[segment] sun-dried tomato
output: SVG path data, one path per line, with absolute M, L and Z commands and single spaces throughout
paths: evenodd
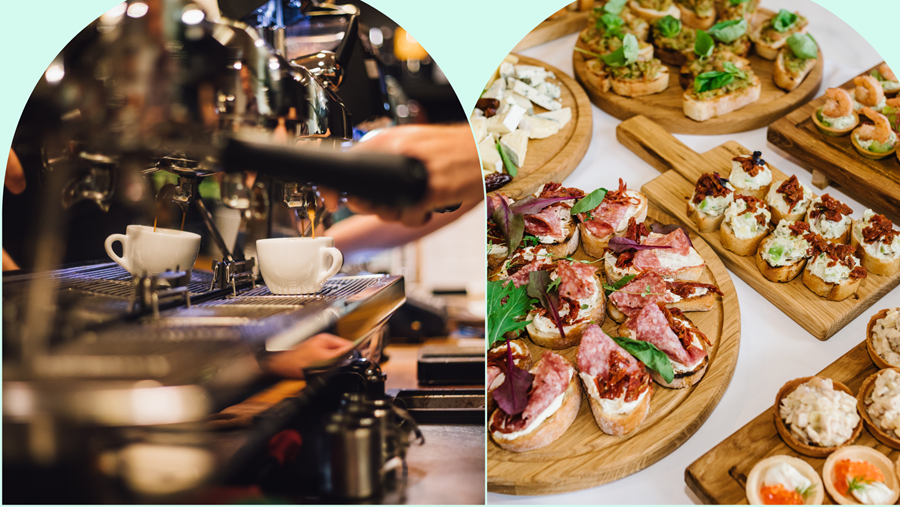
M 725 196 L 732 192 L 732 190 L 727 188 L 721 183 L 721 179 L 718 177 L 718 173 L 705 173 L 700 178 L 697 183 L 693 200 L 696 205 L 702 202 L 705 197 L 709 196 L 716 197 Z

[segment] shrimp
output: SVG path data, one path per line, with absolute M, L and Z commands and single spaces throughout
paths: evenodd
M 900 108 L 900 97 L 894 97 L 896 98 L 891 98 L 886 100 L 886 105 L 895 108 Z
M 886 63 L 883 63 L 878 66 L 877 70 L 886 81 L 898 82 L 898 80 L 896 76 L 891 69 Z
M 874 121 L 874 125 L 866 124 L 858 128 L 858 139 L 862 141 L 868 141 L 873 140 L 883 144 L 889 142 L 892 136 L 892 130 L 889 120 L 883 115 L 875 111 L 868 107 L 864 107 L 861 111 L 864 115 Z
M 852 114 L 854 110 L 853 103 L 853 99 L 847 90 L 840 88 L 828 88 L 825 93 L 827 100 L 822 109 L 822 115 L 832 118 L 838 118 L 847 116 Z
M 856 76 L 853 82 L 857 86 L 854 91 L 856 101 L 865 106 L 873 107 L 879 105 L 884 99 L 884 92 L 883 88 L 877 79 L 870 75 Z

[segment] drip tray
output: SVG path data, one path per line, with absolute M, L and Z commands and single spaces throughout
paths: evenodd
M 481 389 L 392 389 L 387 391 L 388 395 L 395 398 L 395 403 L 398 407 L 403 408 L 415 419 L 418 424 L 484 424 L 486 409 L 485 391 Z

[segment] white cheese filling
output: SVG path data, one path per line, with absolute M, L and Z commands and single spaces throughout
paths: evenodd
M 632 412 L 643 400 L 649 389 L 645 389 L 636 399 L 630 402 L 624 402 L 627 392 L 618 397 L 613 399 L 608 399 L 600 398 L 596 383 L 593 377 L 585 372 L 580 372 L 581 379 L 587 388 L 589 394 L 593 399 L 598 401 L 602 408 L 604 413 L 614 415 L 626 414 Z
M 847 215 L 842 215 L 840 220 L 836 222 L 831 221 L 826 218 L 825 213 L 821 213 L 814 219 L 810 221 L 810 231 L 820 235 L 826 239 L 833 239 L 841 237 L 851 225 L 852 221 L 851 217 Z M 811 209 L 814 209 L 815 205 L 821 202 L 820 196 L 813 201 Z
M 705 196 L 703 200 L 699 203 L 694 203 L 694 199 L 696 195 L 696 189 L 693 193 L 689 202 L 690 206 L 707 216 L 717 217 L 722 215 L 734 199 L 734 188 L 729 182 L 723 186 L 733 191 L 724 196 Z
M 872 340 L 876 353 L 892 366 L 900 366 L 900 308 L 890 308 L 883 318 L 877 320 L 873 326 L 872 331 Z
M 812 485 L 812 481 L 802 474 L 794 467 L 783 461 L 768 468 L 766 471 L 762 482 L 764 486 L 774 486 L 780 484 L 790 491 L 801 491 L 806 490 Z
M 493 436 L 501 440 L 513 440 L 519 437 L 534 431 L 537 427 L 561 408 L 568 387 L 564 391 L 557 396 L 549 406 L 545 409 L 535 418 L 531 421 L 525 429 L 509 433 L 494 432 Z M 568 377 L 570 383 L 574 370 L 571 368 L 568 369 L 569 376 Z
M 748 239 L 756 237 L 767 230 L 769 221 L 771 220 L 771 213 L 766 209 L 761 207 L 757 209 L 755 213 L 744 213 L 748 207 L 746 202 L 742 199 L 735 199 L 726 211 L 724 220 L 730 227 L 735 237 L 739 239 Z M 764 224 L 760 224 L 756 217 L 761 215 L 765 218 Z
M 853 233 L 868 255 L 883 260 L 893 260 L 900 256 L 900 235 L 896 235 L 890 243 L 885 243 L 881 241 L 870 243 L 863 242 L 863 231 L 868 225 L 870 220 L 875 214 L 871 209 L 867 209 L 864 213 L 863 218 L 855 223 L 853 227 Z
M 851 114 L 846 116 L 838 117 L 833 118 L 828 116 L 823 113 L 822 116 L 829 123 L 831 128 L 838 130 L 846 130 L 853 127 L 857 124 L 857 116 Z
M 703 361 L 706 357 L 704 356 L 691 364 L 683 364 L 670 358 L 671 363 L 675 374 L 691 372 L 695 370 Z M 702 350 L 703 347 L 699 337 L 696 333 L 692 331 L 692 340 L 691 345 Z M 682 321 L 688 328 L 691 324 L 683 320 Z
M 871 483 L 861 483 L 858 489 L 853 490 L 852 495 L 863 504 L 868 505 L 884 505 L 889 503 L 893 495 L 893 491 L 888 486 L 881 482 L 873 482 Z M 848 482 L 854 478 L 849 475 L 847 477 Z
M 827 283 L 840 283 L 849 279 L 852 268 L 838 262 L 833 266 L 827 266 L 832 261 L 823 253 L 812 259 L 811 259 L 807 267 L 810 273 L 820 278 Z M 853 267 L 859 266 L 859 260 L 853 255 L 852 260 Z
M 789 205 L 785 199 L 785 195 L 777 191 L 783 182 L 783 180 L 776 185 L 772 185 L 766 197 L 766 201 L 769 206 L 776 209 L 783 214 L 794 214 L 805 213 L 812 201 L 812 194 L 811 190 L 800 182 L 798 182 L 802 190 L 802 199 L 790 210 Z
M 757 190 L 763 187 L 770 185 L 772 181 L 772 173 L 767 163 L 755 176 L 751 176 L 745 172 L 741 163 L 737 161 L 732 161 L 732 170 L 729 179 L 737 189 Z
M 871 152 L 871 148 L 875 140 L 861 140 L 857 135 L 856 139 L 860 147 Z M 889 146 L 893 146 L 897 142 L 897 138 L 896 134 L 892 130 L 889 140 L 886 144 Z
M 692 292 L 683 298 L 676 294 L 669 294 L 673 298 L 673 302 L 678 302 L 684 299 L 687 299 L 702 296 L 708 293 L 709 289 L 702 287 L 695 287 Z
M 623 233 L 627 228 L 630 218 L 631 218 L 637 215 L 639 209 L 643 203 L 643 199 L 640 193 L 634 190 L 629 189 L 624 192 L 629 197 L 638 199 L 642 202 L 636 205 L 629 204 L 623 217 L 617 225 L 615 233 Z

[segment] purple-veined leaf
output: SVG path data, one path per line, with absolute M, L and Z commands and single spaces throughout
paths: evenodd
M 713 173 L 720 185 L 722 185 L 724 188 L 726 184 L 731 182 L 727 178 L 723 178 L 716 172 Z
M 513 213 L 505 199 L 502 199 L 499 206 L 494 211 L 493 215 L 494 222 L 498 225 L 506 240 L 508 249 L 508 256 L 511 256 L 521 243 L 524 233 L 524 219 L 522 215 L 518 215 Z
M 621 253 L 630 250 L 667 249 L 672 248 L 670 245 L 644 245 L 630 239 L 616 236 L 610 239 L 608 246 L 609 249 L 616 253 Z
M 689 232 L 686 227 L 679 225 L 674 224 L 663 225 L 655 223 L 650 226 L 651 232 L 665 235 L 669 234 L 675 230 L 680 229 L 684 232 L 689 244 L 692 249 L 694 247 L 690 239 Z
M 551 284 L 550 276 L 549 272 L 541 270 L 529 272 L 529 281 L 527 289 L 527 296 L 538 299 L 543 307 L 548 310 L 551 318 L 554 322 L 563 338 L 566 336 L 562 322 L 558 312 L 559 300 L 558 293 L 547 289 Z
M 528 392 L 533 382 L 534 376 L 529 372 L 516 366 L 513 359 L 510 342 L 507 340 L 507 366 L 504 382 L 494 390 L 493 397 L 500 409 L 512 416 L 522 413 L 527 406 L 528 396 Z
M 528 196 L 512 204 L 510 207 L 513 213 L 521 215 L 530 215 L 539 213 L 545 208 L 556 203 L 568 200 L 575 200 L 571 197 L 561 197 L 542 199 L 532 196 Z

